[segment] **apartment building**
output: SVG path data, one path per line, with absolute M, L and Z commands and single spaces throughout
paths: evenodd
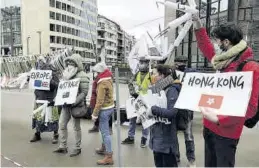
M 100 15 L 98 15 L 98 20 L 97 35 L 98 33 L 97 40 L 97 47 L 98 53 L 101 53 L 101 48 L 104 47 L 105 49 L 105 60 L 107 65 L 112 66 L 117 66 L 115 65 L 122 66 L 126 66 L 127 61 L 126 59 L 131 49 L 132 49 L 134 37 L 131 36 L 126 33 L 120 26 L 120 25 L 104 16 Z
M 34 0 L 22 0 L 20 6 L 22 7 L 10 7 L 17 12 L 12 17 L 13 22 L 12 26 L 14 27 L 12 34 L 15 39 L 14 46 L 15 56 L 21 49 L 23 55 L 42 54 L 47 54 L 47 53 L 65 48 L 74 48 L 75 52 L 80 54 L 84 59 L 84 61 L 90 63 L 96 61 L 94 46 L 97 42 L 97 18 L 98 14 L 97 5 L 97 0 L 37 0 L 37 4 Z M 7 49 L 10 45 L 10 40 L 11 34 L 9 29 L 11 17 L 6 14 L 5 18 L 9 18 L 9 20 L 5 19 L 1 19 L 1 23 L 2 37 L 1 35 L 2 52 L 7 53 Z M 17 45 L 19 46 L 16 52 Z

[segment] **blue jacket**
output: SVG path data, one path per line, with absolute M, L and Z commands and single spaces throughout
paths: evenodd
M 177 84 L 175 83 L 168 88 L 167 89 L 167 94 L 166 92 L 167 102 L 167 108 L 162 108 L 155 106 L 151 107 L 152 113 L 155 117 L 159 117 L 165 119 L 169 119 L 167 120 L 171 123 L 158 122 L 154 124 L 154 125 L 150 127 L 150 137 L 149 146 L 152 150 L 156 152 L 167 153 L 171 153 L 171 152 L 175 153 L 176 149 L 177 142 L 177 138 L 176 119 L 177 110 L 174 107 L 175 104 L 179 94 L 177 90 L 178 89 L 180 89 L 181 85 L 180 83 Z

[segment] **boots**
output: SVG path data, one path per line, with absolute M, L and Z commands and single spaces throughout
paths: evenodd
M 36 132 L 33 137 L 30 141 L 31 142 L 36 142 L 41 140 L 41 137 L 40 132 Z
M 54 133 L 52 141 L 52 144 L 57 144 L 58 143 L 58 139 L 59 135 L 58 133 Z
M 102 160 L 98 160 L 97 163 L 99 165 L 113 165 L 114 163 L 112 155 L 114 154 L 111 153 L 106 153 L 104 158 Z
M 101 148 L 97 148 L 96 151 L 97 154 L 101 155 L 105 155 L 105 146 L 106 145 L 102 144 Z
M 94 125 L 93 128 L 92 128 L 87 132 L 92 133 L 99 132 L 99 127 Z

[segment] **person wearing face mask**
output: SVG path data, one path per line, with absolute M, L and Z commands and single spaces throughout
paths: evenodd
M 156 106 L 152 106 L 147 112 L 149 116 L 153 116 L 160 119 L 154 124 L 150 128 L 150 133 L 149 148 L 153 151 L 155 166 L 158 167 L 178 167 L 177 159 L 176 156 L 177 148 L 175 144 L 177 143 L 177 134 L 176 121 L 176 117 L 178 110 L 174 108 L 174 106 L 179 95 L 179 92 L 181 88 L 181 82 L 177 78 L 174 68 L 164 65 L 159 65 L 156 67 L 157 71 L 157 80 L 155 84 L 151 86 L 152 94 L 160 93 L 160 91 L 164 90 L 166 94 L 167 102 L 167 107 L 163 108 Z M 166 120 L 168 122 L 161 122 Z
M 149 72 L 149 61 L 142 57 L 139 61 L 139 72 L 135 75 L 131 81 L 128 86 L 129 88 L 130 95 L 136 99 L 139 95 L 142 95 L 147 94 L 148 88 L 150 86 L 151 82 L 151 75 Z M 123 141 L 122 140 L 122 144 L 134 144 L 135 131 L 136 129 L 137 117 L 130 119 L 130 125 L 128 133 L 128 137 Z M 139 145 L 143 148 L 145 148 L 147 145 L 147 139 L 149 132 L 149 130 L 147 129 L 142 129 L 141 145 Z
M 89 79 L 84 71 L 82 60 L 81 56 L 78 54 L 74 54 L 71 56 L 66 58 L 65 61 L 65 68 L 63 72 L 63 77 L 62 75 L 63 80 L 71 80 L 77 78 L 81 79 L 80 80 L 80 84 L 79 85 L 78 92 L 75 103 L 70 105 L 64 104 L 62 107 L 59 123 L 60 138 L 59 147 L 53 152 L 58 153 L 66 154 L 68 152 L 67 147 L 67 135 L 68 137 L 67 125 L 71 118 L 72 118 L 72 123 L 75 134 L 75 138 L 76 142 L 74 148 L 71 152 L 70 157 L 78 156 L 81 152 L 81 134 L 80 119 L 71 117 L 71 110 L 74 108 L 80 110 L 81 106 L 83 109 L 86 102 L 86 97 L 88 93 Z
M 34 93 L 35 97 L 35 101 L 40 100 L 46 100 L 49 102 L 48 107 L 51 107 L 52 113 L 52 122 L 45 124 L 45 120 L 41 115 L 41 111 L 37 112 L 38 113 L 33 114 L 32 124 L 32 128 L 37 130 L 36 131 L 33 137 L 30 141 L 31 142 L 36 142 L 41 140 L 41 133 L 46 132 L 54 132 L 53 136 L 52 143 L 55 144 L 58 142 L 58 136 L 59 138 L 58 132 L 58 128 L 59 116 L 57 107 L 54 107 L 54 99 L 56 95 L 59 82 L 59 80 L 57 72 L 47 61 L 42 55 L 38 59 L 38 64 L 37 69 L 40 70 L 52 70 L 52 77 L 50 81 L 50 90 L 35 90 Z M 35 103 L 34 109 L 36 109 L 42 105 L 42 103 Z
M 194 138 L 192 129 L 193 115 L 193 111 L 189 111 L 189 110 L 185 112 L 188 112 L 188 121 L 187 128 L 183 131 L 185 140 L 186 151 L 186 155 L 189 163 L 188 162 L 189 167 L 194 167 L 195 165 L 195 149 Z M 177 56 L 174 61 L 175 63 L 176 69 L 184 73 L 193 72 L 195 72 L 195 70 L 187 67 L 188 59 L 187 57 L 183 56 Z M 178 141 L 177 142 L 177 147 L 176 154 L 177 162 L 180 163 L 180 153 Z
M 99 165 L 113 165 L 114 162 L 113 159 L 112 145 L 109 126 L 109 122 L 113 113 L 114 113 L 114 106 L 113 89 L 113 85 L 112 74 L 110 70 L 107 67 L 104 62 L 100 62 L 93 67 L 93 71 L 98 73 L 97 78 L 96 76 L 97 81 L 96 92 L 97 96 L 96 97 L 96 101 L 92 116 L 92 120 L 95 121 L 99 118 L 99 126 L 102 137 L 102 144 L 100 148 L 96 149 L 96 153 L 100 155 L 105 155 L 105 156 L 102 160 L 98 160 L 97 163 Z
M 237 146 L 243 129 L 243 126 L 246 120 L 255 116 L 258 105 L 259 85 L 259 65 L 254 61 L 248 61 L 240 71 L 253 71 L 253 81 L 251 97 L 245 117 L 227 116 L 213 114 L 210 110 L 205 108 L 201 110 L 203 116 L 203 122 L 204 128 L 203 132 L 205 143 L 205 167 L 235 167 L 235 158 Z M 193 19 L 198 47 L 203 54 L 211 63 L 214 68 L 219 72 L 233 72 L 237 71 L 240 64 L 249 60 L 249 59 L 253 59 L 253 54 L 252 50 L 243 39 L 243 34 L 241 29 L 234 25 L 220 25 L 212 31 L 212 37 L 222 51 L 221 53 L 216 53 L 215 49 L 206 31 L 206 28 L 202 27 L 201 20 L 194 14 Z

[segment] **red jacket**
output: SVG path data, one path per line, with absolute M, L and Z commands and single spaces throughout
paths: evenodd
M 92 91 L 90 103 L 90 106 L 93 110 L 95 107 L 97 95 L 96 91 L 97 87 L 97 82 L 98 84 L 99 79 L 103 78 L 112 77 L 112 72 L 108 69 L 107 68 L 104 72 L 99 74 L 93 82 L 92 87 Z
M 239 139 L 241 135 L 243 127 L 244 121 L 245 123 L 246 118 L 250 118 L 254 116 L 257 110 L 258 105 L 259 87 L 259 67 L 258 63 L 251 61 L 253 62 L 249 62 L 244 66 L 243 71 L 253 71 L 253 81 L 252 92 L 245 118 L 244 117 L 226 116 L 222 115 L 218 115 L 219 123 L 219 125 L 216 124 L 204 118 L 203 119 L 203 123 L 205 127 L 209 129 L 216 134 L 225 137 L 233 139 Z M 205 28 L 202 28 L 195 31 L 198 47 L 206 58 L 207 58 L 210 62 L 213 57 L 215 53 L 214 47 L 210 40 L 208 36 Z M 224 72 L 231 72 L 236 71 L 237 67 L 240 64 L 238 63 L 253 57 L 252 49 L 248 47 L 241 56 L 236 62 L 233 62 L 224 69 Z

